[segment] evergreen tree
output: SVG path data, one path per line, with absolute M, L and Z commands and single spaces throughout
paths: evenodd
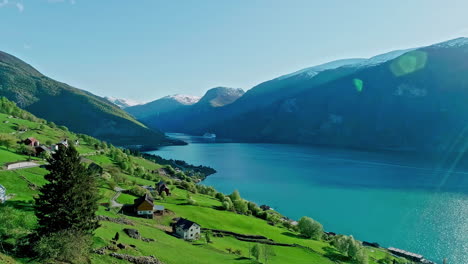
M 36 198 L 35 213 L 38 219 L 38 226 L 37 233 L 40 235 L 46 235 L 65 230 L 72 230 L 84 234 L 91 234 L 99 225 L 95 214 L 97 210 L 98 193 L 96 183 L 96 177 L 90 173 L 80 162 L 80 158 L 79 154 L 73 146 L 67 148 L 62 147 L 48 160 L 50 164 L 46 167 L 51 172 L 44 177 L 50 182 L 40 188 L 40 195 Z

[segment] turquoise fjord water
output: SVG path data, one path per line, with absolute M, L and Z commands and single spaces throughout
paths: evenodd
M 167 158 L 180 159 L 196 165 L 201 164 L 215 168 L 218 172 L 205 180 L 204 184 L 213 186 L 224 193 L 230 193 L 237 188 L 243 197 L 261 204 L 267 204 L 290 218 L 297 219 L 305 215 L 320 221 L 326 230 L 353 236 L 360 240 L 377 242 L 386 247 L 393 246 L 424 255 L 428 259 L 441 263 L 443 258 L 448 258 L 450 264 L 468 264 L 468 171 L 447 171 L 439 168 L 437 162 L 413 158 L 399 154 L 332 149 L 290 145 L 219 143 L 204 142 L 199 138 L 179 135 L 171 135 L 192 142 L 186 146 L 170 146 L 151 153 Z

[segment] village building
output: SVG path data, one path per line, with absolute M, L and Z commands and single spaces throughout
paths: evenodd
M 182 238 L 186 240 L 196 240 L 200 239 L 201 229 L 200 225 L 196 223 L 186 219 L 182 218 L 180 218 L 177 222 L 173 224 L 173 232 L 175 236 Z
M 51 151 L 50 149 L 43 145 L 35 147 L 35 149 L 36 155 L 40 155 L 42 153 L 50 153 Z
M 23 142 L 24 144 L 32 147 L 36 147 L 40 146 L 40 142 L 36 139 L 32 137 L 30 137 L 26 139 Z
M 156 185 L 156 189 L 159 195 L 161 195 L 163 191 L 164 192 L 165 192 L 168 197 L 171 194 L 169 189 L 166 183 L 162 181 L 161 181 Z
M 4 203 L 6 200 L 6 188 L 2 185 L 0 183 L 0 203 Z
M 68 147 L 69 146 L 68 141 L 69 140 L 65 139 L 60 142 L 56 144 L 60 146 L 61 145 L 65 147 Z
M 154 208 L 154 214 L 156 215 L 160 215 L 160 216 L 164 215 L 165 209 L 165 207 L 161 205 L 154 205 L 153 210 Z
M 150 215 L 151 216 L 153 215 L 154 205 L 154 200 L 149 194 L 145 194 L 145 195 L 141 197 L 134 200 L 134 209 L 137 215 L 142 216 L 146 216 Z

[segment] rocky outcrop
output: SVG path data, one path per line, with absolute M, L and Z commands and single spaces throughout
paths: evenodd
M 133 256 L 125 254 L 113 253 L 111 253 L 110 256 L 136 264 L 163 264 L 163 262 L 162 262 L 153 256 Z
M 114 218 L 106 216 L 99 215 L 98 217 L 97 215 L 97 220 L 102 221 L 107 221 L 119 224 L 129 225 L 133 226 L 134 224 L 133 222 L 125 218 Z
M 130 237 L 136 239 L 141 240 L 145 242 L 154 242 L 155 240 L 150 238 L 146 238 L 142 237 L 138 230 L 136 229 L 125 228 L 123 231 Z

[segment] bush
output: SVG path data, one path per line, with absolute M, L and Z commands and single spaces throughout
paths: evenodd
M 19 139 L 11 135 L 7 134 L 0 134 L 0 146 L 4 146 L 5 148 L 9 149 L 14 146 L 15 146 L 18 140 Z
M 303 216 L 300 220 L 298 224 L 299 232 L 304 236 L 308 238 L 319 239 L 320 239 L 323 233 L 323 226 L 319 223 L 311 218 Z
M 235 209 L 237 213 L 242 214 L 246 214 L 248 210 L 248 206 L 246 202 L 247 201 L 241 200 L 235 200 L 233 203 Z
M 0 205 L 0 248 L 11 251 L 16 251 L 18 246 L 18 241 L 23 239 L 30 234 L 32 229 L 34 229 L 36 221 L 33 214 L 29 214 L 23 211 L 14 208 L 9 206 Z
M 145 195 L 147 192 L 147 190 L 139 186 L 135 186 L 129 190 L 130 194 L 131 194 L 135 196 L 139 196 L 137 197 Z
M 241 199 L 241 198 L 240 194 L 238 190 L 234 190 L 232 194 L 229 195 L 229 196 L 232 201 L 236 201 Z
M 45 263 L 53 261 L 60 261 L 74 264 L 77 263 L 89 263 L 89 258 L 90 246 L 92 242 L 91 236 L 82 234 L 71 230 L 65 230 L 51 234 L 41 237 L 39 241 L 34 245 L 33 249 L 39 259 L 43 260 Z
M 223 193 L 218 192 L 215 194 L 215 198 L 219 200 L 220 202 L 224 202 L 224 199 L 225 197 Z

